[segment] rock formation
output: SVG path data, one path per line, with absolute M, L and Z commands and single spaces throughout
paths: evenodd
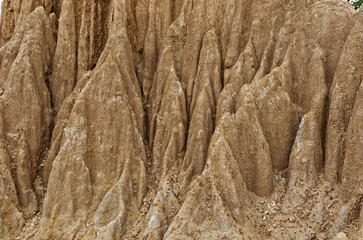
M 213 0 L 27 0 L 2 0 L 0 27 L 0 239 L 322 239 L 363 239 L 363 63 L 363 12 L 354 10 L 347 1 L 337 0 L 233 0 L 229 1 Z

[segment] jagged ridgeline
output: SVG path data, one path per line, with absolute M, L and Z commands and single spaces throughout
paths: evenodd
M 143 240 L 240 239 L 363 239 L 363 13 L 353 9 L 349 2 L 340 0 L 69 0 L 3 0 L 1 8 L 0 47 L 0 239 L 66 240 L 71 239 L 139 239 Z

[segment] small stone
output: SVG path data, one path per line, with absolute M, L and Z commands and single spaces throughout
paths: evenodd
M 334 240 L 348 240 L 348 239 L 345 233 L 341 232 L 337 234 L 333 239 Z

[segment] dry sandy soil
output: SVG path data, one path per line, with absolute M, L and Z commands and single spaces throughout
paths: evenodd
M 0 26 L 0 239 L 139 239 L 143 240 L 242 239 L 307 239 L 363 240 L 363 11 L 355 11 L 347 1 L 333 0 L 28 0 L 2 0 Z

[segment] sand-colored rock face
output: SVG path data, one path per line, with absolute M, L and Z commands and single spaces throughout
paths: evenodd
M 185 0 L 61 0 L 3 0 L 0 31 L 0 239 L 249 239 L 363 239 L 363 114 L 362 47 L 363 13 L 354 11 L 348 2 L 336 0 L 321 1 Z

